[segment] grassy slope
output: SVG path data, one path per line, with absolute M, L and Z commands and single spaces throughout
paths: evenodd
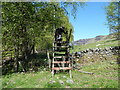
M 102 63 L 101 61 L 93 62 L 92 63 L 90 62 L 85 64 L 85 66 L 83 66 L 81 70 L 95 73 L 92 75 L 86 74 L 73 70 L 72 69 L 72 74 L 73 78 L 71 79 L 75 82 L 72 84 L 66 83 L 66 81 L 69 77 L 69 74 L 60 73 L 55 75 L 54 77 L 51 77 L 51 72 L 47 71 L 34 72 L 30 73 L 16 73 L 8 75 L 5 75 L 0 78 L 0 81 L 2 81 L 2 86 L 0 86 L 0 88 L 34 88 L 65 88 L 69 87 L 74 88 L 117 88 L 118 86 L 118 67 L 115 61 L 107 60 L 105 62 L 105 59 Z M 96 48 L 96 45 L 101 43 L 106 43 L 104 47 L 115 46 L 117 45 L 117 41 L 115 41 L 111 39 L 107 39 L 105 42 L 105 40 L 94 43 L 88 44 L 80 47 L 83 48 L 80 50 L 84 50 L 88 48 Z M 57 82 L 53 84 L 51 84 L 47 83 L 52 80 L 53 80 Z M 62 86 L 59 82 L 59 80 L 65 81 L 64 82 L 64 84 Z M 79 51 L 80 46 L 77 46 L 76 51 Z M 66 76 L 66 78 L 63 78 L 63 76 Z M 100 47 L 102 47 L 101 45 Z
M 116 63 L 113 61 L 109 61 L 99 62 L 100 61 L 93 63 L 89 63 L 84 66 L 83 66 L 82 70 L 85 71 L 92 72 L 95 74 L 91 75 L 82 73 L 74 70 L 72 71 L 73 79 L 74 83 L 72 84 L 66 83 L 66 81 L 69 77 L 69 74 L 63 73 L 56 74 L 54 77 L 51 77 L 51 73 L 49 71 L 28 73 L 24 74 L 25 73 L 19 73 L 7 75 L 3 76 L 3 88 L 56 88 L 65 88 L 69 87 L 74 88 L 117 88 L 118 86 L 118 81 L 117 68 L 118 68 Z M 52 84 L 47 83 L 50 81 L 53 80 L 57 82 Z M 59 80 L 65 81 L 64 82 L 64 84 L 62 86 L 59 82 Z M 63 78 L 63 76 L 66 76 L 66 78 Z
M 107 47 L 118 46 L 118 42 L 120 42 L 120 41 L 116 40 L 114 40 L 116 39 L 111 37 L 111 36 L 109 36 L 105 39 L 103 39 L 94 43 L 91 43 L 83 45 L 79 45 L 74 47 L 74 51 L 78 51 L 85 50 L 89 48 L 103 48 Z M 99 44 L 100 44 L 102 45 L 99 46 L 95 46 Z

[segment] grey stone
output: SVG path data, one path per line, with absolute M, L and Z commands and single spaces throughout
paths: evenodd
M 66 76 L 63 76 L 63 78 L 66 78 Z
M 56 78 L 59 79 L 59 77 Z
M 60 84 L 64 84 L 64 81 L 60 80 L 59 81 Z
M 66 81 L 66 82 L 72 84 L 73 82 L 73 80 L 69 79 L 67 80 Z
M 66 88 L 70 88 L 70 86 L 66 86 Z
M 50 85 L 51 84 L 55 83 L 55 81 L 49 81 Z

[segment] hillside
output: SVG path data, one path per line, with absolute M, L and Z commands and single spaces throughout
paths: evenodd
M 93 49 L 96 48 L 104 48 L 109 47 L 118 46 L 118 42 L 120 41 L 116 40 L 117 39 L 113 36 L 115 35 L 106 35 L 102 36 L 104 35 L 101 35 L 97 36 L 95 38 L 83 39 L 78 40 L 73 42 L 74 46 L 74 51 L 79 51 L 91 48 Z
M 104 35 L 98 35 L 100 36 L 96 36 L 95 38 L 81 39 L 73 42 L 75 46 L 76 45 L 81 45 L 85 44 L 92 43 L 105 39 L 107 37 Z

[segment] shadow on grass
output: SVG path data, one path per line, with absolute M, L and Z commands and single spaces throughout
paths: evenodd
M 20 59 L 19 61 L 19 65 L 18 72 L 33 72 L 45 70 L 48 70 L 48 61 L 47 57 L 46 52 L 42 53 L 44 52 L 32 55 L 29 56 L 28 59 L 23 59 L 25 60 Z M 15 59 L 12 63 L 11 60 L 9 63 L 5 64 L 2 68 L 2 74 L 4 75 L 8 74 L 15 73 Z

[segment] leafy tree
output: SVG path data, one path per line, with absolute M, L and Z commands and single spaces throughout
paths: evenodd
M 29 28 L 31 25 L 31 29 L 33 25 L 29 23 L 33 22 L 34 19 L 33 18 L 34 12 L 32 3 L 5 3 L 7 2 L 3 3 L 3 9 L 2 7 L 3 14 L 2 12 L 3 22 L 3 30 L 2 28 L 3 34 L 2 42 L 3 48 L 3 55 L 7 56 L 9 53 L 13 54 L 10 56 L 13 56 L 16 61 L 16 66 L 17 64 L 16 68 L 17 68 L 16 70 L 18 71 L 18 60 L 20 55 L 21 55 L 23 59 L 27 58 L 31 51 L 34 44 L 34 39 L 32 39 L 32 35 L 33 36 L 30 32 Z M 9 52 L 7 55 L 6 52 L 6 51 Z M 13 52 L 10 52 L 11 50 Z
M 106 8 L 107 19 L 109 28 L 111 33 L 116 33 L 118 37 L 118 35 L 117 31 L 118 33 L 120 29 L 120 22 L 119 24 L 120 19 L 119 15 L 120 11 L 119 12 L 120 4 L 119 2 L 110 2 L 108 6 Z
M 23 61 L 29 57 L 29 55 L 35 52 L 35 47 L 37 47 L 37 49 L 44 50 L 50 49 L 52 48 L 53 36 L 56 28 L 63 26 L 66 27 L 66 31 L 67 29 L 69 34 L 71 28 L 73 29 L 72 25 L 71 25 L 67 16 L 70 13 L 68 13 L 66 8 L 69 6 L 73 7 L 73 10 L 76 11 L 76 7 L 77 7 L 79 3 L 65 3 L 49 2 L 51 3 L 43 2 L 3 2 L 2 5 L 2 36 L 3 34 L 2 41 L 2 48 L 3 46 L 2 58 L 5 59 L 8 57 L 14 60 L 15 62 L 16 71 L 18 71 L 19 65 L 19 60 L 21 60 Z M 72 42 L 73 36 L 73 35 L 70 36 L 72 36 L 71 40 Z M 71 14 L 75 17 L 74 13 Z M 25 66 L 24 64 L 23 66 Z

